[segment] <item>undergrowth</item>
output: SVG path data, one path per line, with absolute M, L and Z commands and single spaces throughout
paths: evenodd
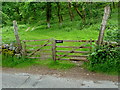
M 120 47 L 113 46 L 109 45 L 104 45 L 106 46 L 96 46 L 96 47 L 94 51 L 94 52 L 91 53 L 88 58 L 89 62 L 90 63 L 85 63 L 85 66 L 88 70 L 96 72 L 101 72 L 111 74 L 118 74 L 120 66 L 120 55 L 119 57 L 120 53 Z
M 8 54 L 8 56 L 4 55 L 2 55 L 2 67 L 11 67 L 12 68 L 17 66 L 18 65 L 22 63 L 23 64 L 28 63 L 24 66 L 22 67 L 30 66 L 28 65 L 33 64 L 33 60 L 27 59 L 21 57 L 21 58 L 13 56 L 9 56 Z

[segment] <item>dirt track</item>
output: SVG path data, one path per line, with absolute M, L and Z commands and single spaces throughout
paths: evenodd
M 19 69 L 13 68 L 2 68 L 3 72 L 12 73 L 28 73 L 33 74 L 48 75 L 52 75 L 58 77 L 65 77 L 77 79 L 84 79 L 96 81 L 97 80 L 107 80 L 111 81 L 115 82 L 114 81 L 118 82 L 118 76 L 107 75 L 93 72 L 90 72 L 86 70 L 81 67 L 77 66 L 71 69 L 67 70 L 60 70 L 50 69 L 46 67 L 38 66 L 31 66 L 33 67 Z

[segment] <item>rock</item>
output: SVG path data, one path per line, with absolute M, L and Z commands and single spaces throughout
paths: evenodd
M 13 43 L 12 42 L 9 46 L 10 51 L 11 50 L 15 50 L 16 48 L 16 46 L 15 48 Z
M 21 54 L 15 54 L 15 56 L 19 58 L 20 56 L 21 58 Z
M 4 43 L 3 48 L 8 49 L 9 49 L 9 45 L 7 44 L 5 44 Z
M 89 75 L 88 73 L 87 75 Z

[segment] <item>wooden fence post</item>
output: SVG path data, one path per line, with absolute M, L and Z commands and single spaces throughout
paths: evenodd
M 90 54 L 92 51 L 92 39 L 90 39 Z
M 26 54 L 26 43 L 27 42 L 23 41 L 23 55 L 25 58 Z
M 109 16 L 110 12 L 110 6 L 106 6 L 104 10 L 104 14 L 103 19 L 101 25 L 100 31 L 97 43 L 99 45 L 101 45 L 103 41 L 104 33 L 106 26 L 107 20 Z
M 52 57 L 55 62 L 56 60 L 56 44 L 55 39 L 52 39 Z
M 22 47 L 19 37 L 18 32 L 17 22 L 14 20 L 13 23 L 14 33 L 16 40 L 18 48 L 17 47 L 16 53 L 21 53 Z

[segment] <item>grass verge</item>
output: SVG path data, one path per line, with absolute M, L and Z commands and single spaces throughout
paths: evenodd
M 2 67 L 18 68 L 26 68 L 34 65 L 41 66 L 45 66 L 49 68 L 56 69 L 64 69 L 64 70 L 72 68 L 76 66 L 75 64 L 69 61 L 58 61 L 54 62 L 54 61 L 50 59 L 44 60 L 30 59 L 21 58 L 13 57 L 9 57 L 11 56 L 7 57 L 3 56 L 2 59 Z

